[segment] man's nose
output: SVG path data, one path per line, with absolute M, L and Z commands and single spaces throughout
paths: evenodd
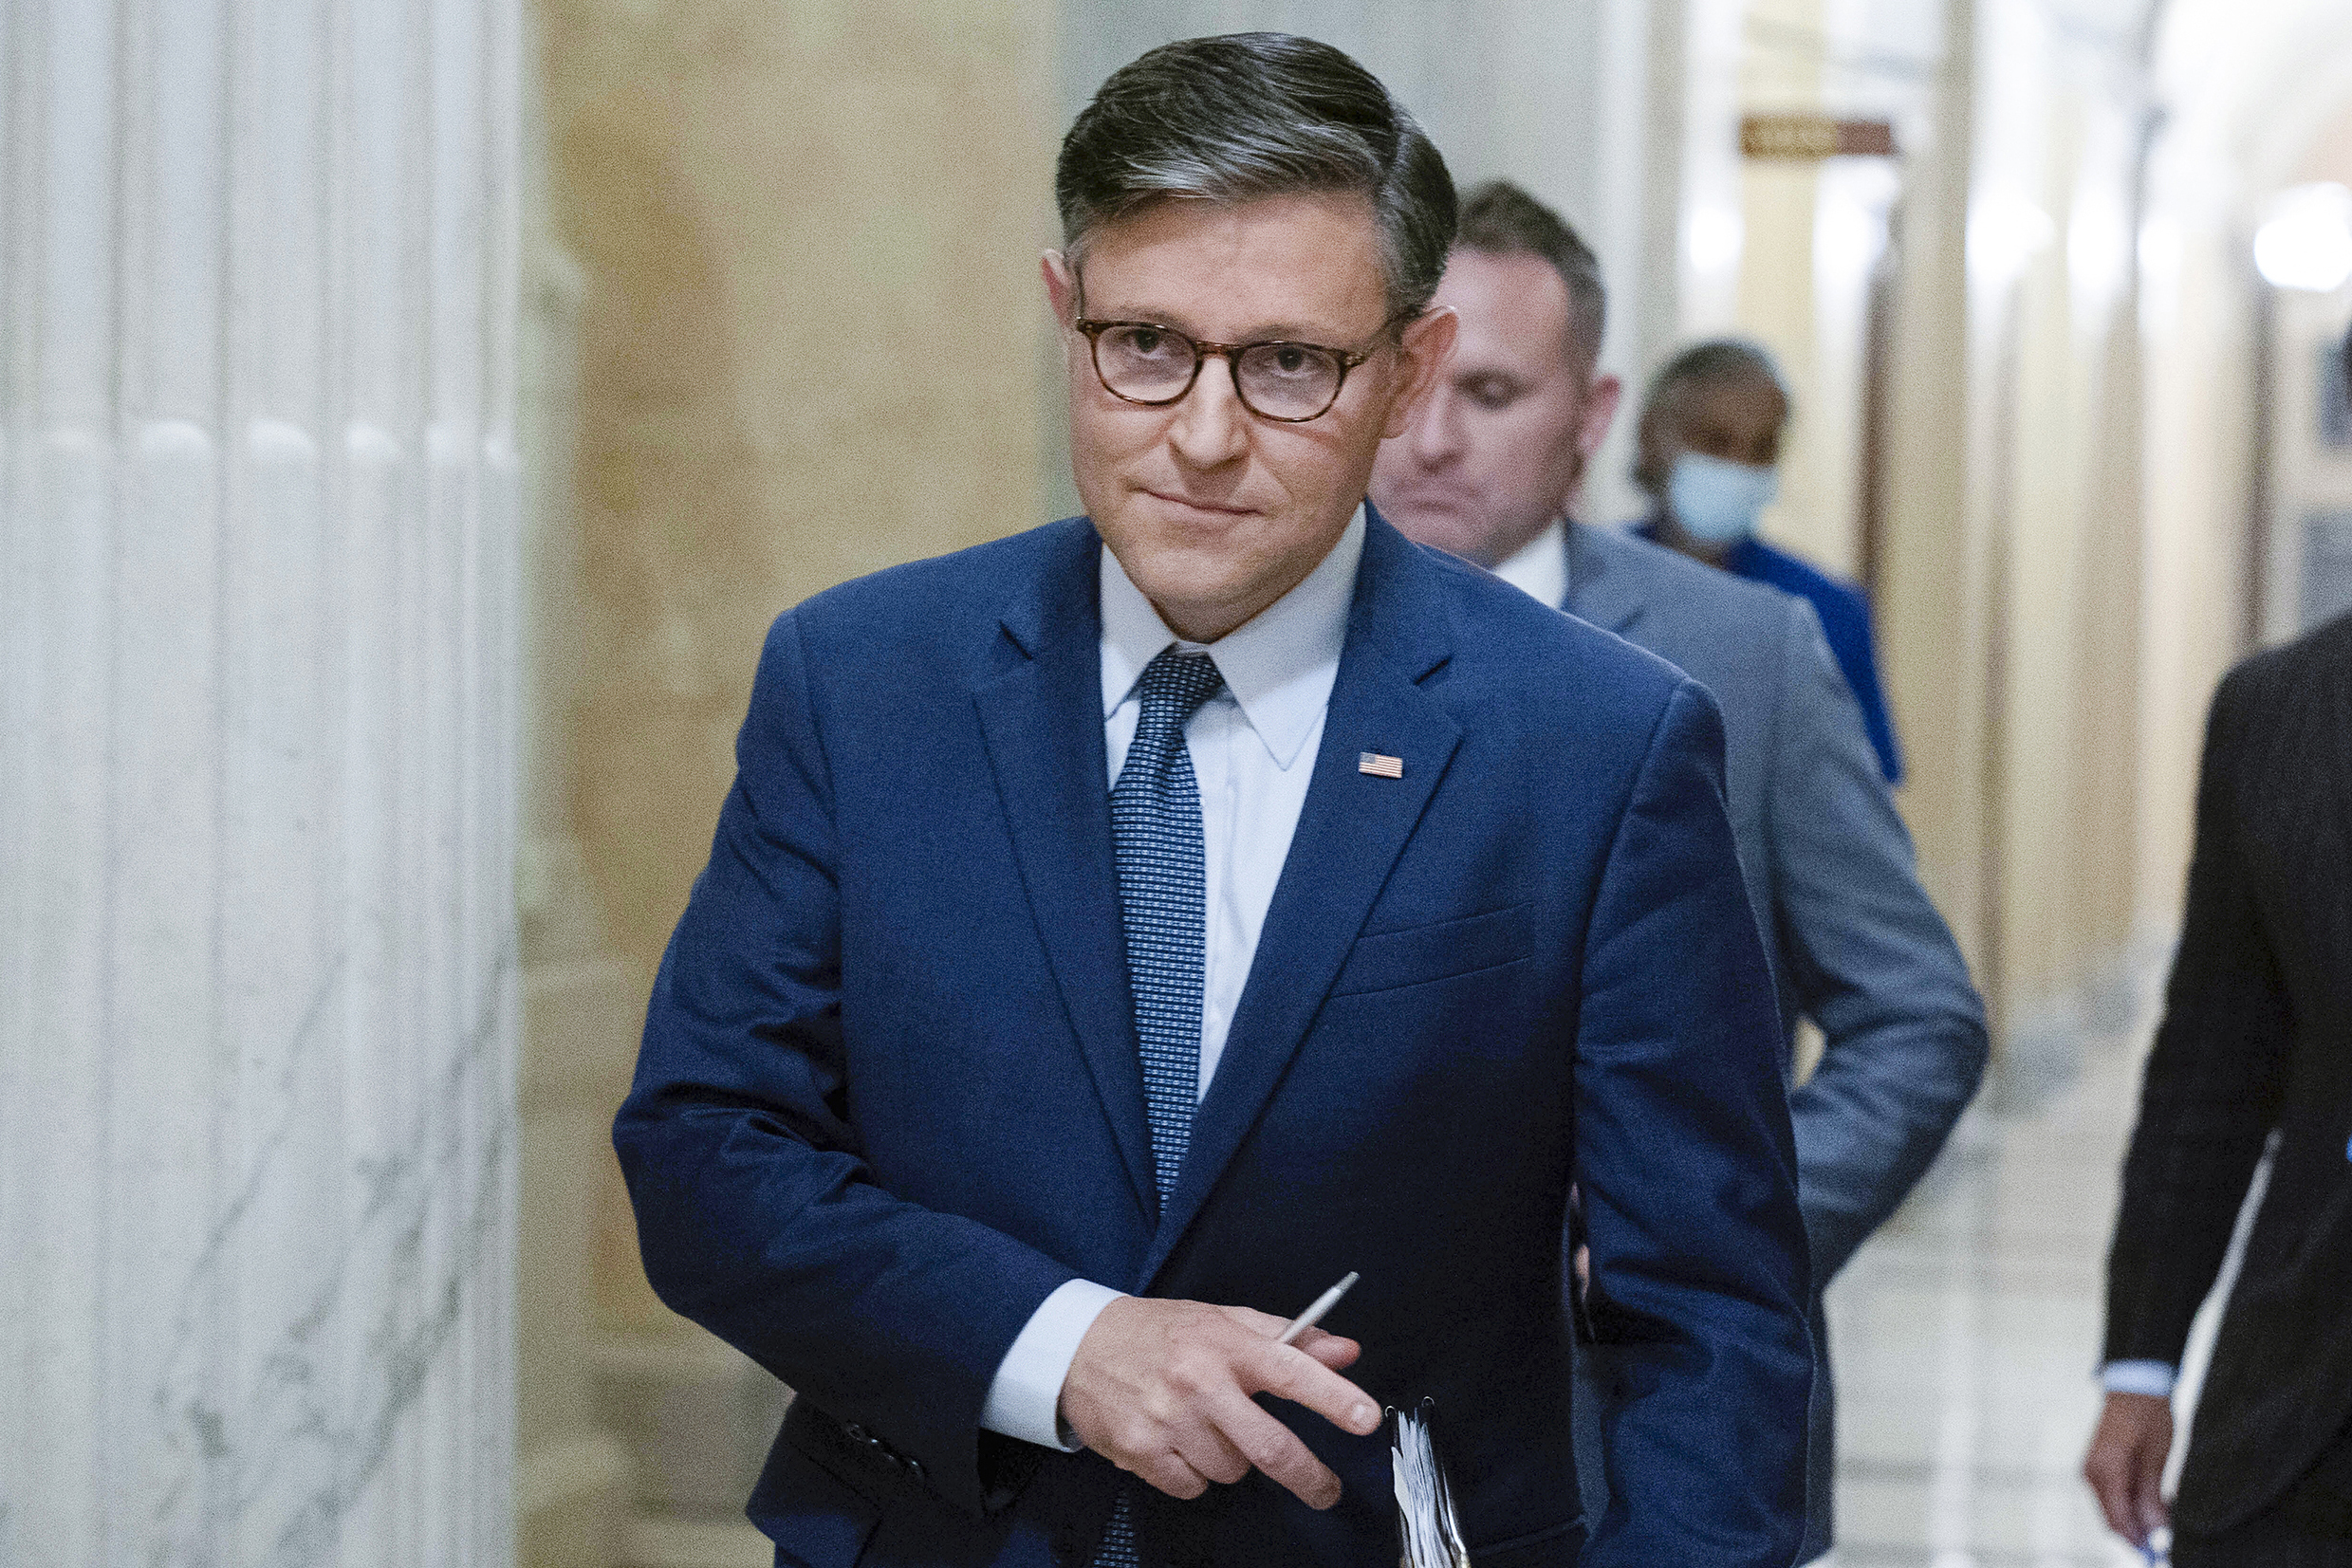
M 1239 398 L 1229 360 L 1212 357 L 1203 360 L 1193 387 L 1177 406 L 1170 438 L 1178 455 L 1190 465 L 1213 469 L 1241 455 L 1248 447 L 1250 413 Z
M 1456 400 L 1451 389 L 1442 385 L 1431 389 L 1412 419 L 1402 439 L 1415 459 L 1425 468 L 1437 469 L 1460 457 L 1463 444 Z

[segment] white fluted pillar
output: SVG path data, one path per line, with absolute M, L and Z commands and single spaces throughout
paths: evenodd
M 517 0 L 0 0 L 0 1568 L 500 1565 L 511 1559 L 514 946 L 511 893 L 516 474 L 512 442 Z

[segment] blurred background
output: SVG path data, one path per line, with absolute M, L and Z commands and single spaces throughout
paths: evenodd
M 1867 585 L 1909 773 L 1899 802 L 1995 1017 L 1994 1074 L 1936 1173 L 1831 1292 L 1842 1370 L 1841 1564 L 2119 1562 L 2074 1475 L 2094 1409 L 2102 1263 L 2151 1001 L 2177 918 L 2202 717 L 2217 674 L 2242 654 L 2352 606 L 2352 414 L 2334 364 L 2352 309 L 2352 15 L 2340 0 L 7 0 L 0 11 L 0 1564 L 495 1563 L 701 1568 L 770 1560 L 740 1514 L 785 1391 L 650 1297 L 606 1138 L 658 953 L 705 855 L 762 633 L 776 612 L 840 580 L 1077 511 L 1038 264 L 1058 134 L 1107 72 L 1162 40 L 1255 27 L 1311 33 L 1357 54 L 1418 114 L 1463 185 L 1502 175 L 1565 212 L 1600 252 L 1614 300 L 1603 366 L 1633 382 L 1695 336 L 1742 331 L 1780 356 L 1798 411 L 1768 535 Z M 1635 517 L 1624 419 L 1591 489 L 1591 521 Z

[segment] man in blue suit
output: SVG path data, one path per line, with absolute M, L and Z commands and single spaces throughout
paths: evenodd
M 1518 188 L 1495 181 L 1465 202 L 1453 259 L 1435 299 L 1457 312 L 1460 335 L 1443 381 L 1421 403 L 1404 434 L 1382 445 L 1372 493 L 1409 536 L 1484 563 L 1530 594 L 1662 655 L 1702 682 L 1720 702 L 1727 734 L 1726 795 L 1751 899 L 1774 966 L 1785 1018 L 1812 1018 L 1825 1040 L 1819 1066 L 1791 1095 L 1800 1186 L 1817 1292 L 1921 1176 L 1980 1080 L 1988 1051 L 1982 1008 L 1955 943 L 1916 878 L 1909 837 L 1894 807 L 1858 709 L 1806 600 L 1704 566 L 1658 544 L 1569 520 L 1583 474 L 1615 414 L 1619 383 L 1596 373 L 1606 302 L 1596 258 L 1565 223 Z M 1828 1551 L 1832 1534 L 1833 1400 L 1816 1295 L 1813 1425 L 1805 1562 Z M 1591 1359 L 1605 1368 L 1615 1348 L 1600 1345 Z M 1596 1273 L 1593 1290 L 1605 1301 L 1612 1282 Z
M 1376 450 L 1439 372 L 1454 320 L 1430 308 L 1455 217 L 1443 161 L 1376 79 L 1325 45 L 1259 33 L 1166 46 L 1112 76 L 1068 134 L 1056 179 L 1066 241 L 1044 269 L 1068 354 L 1074 472 L 1090 515 L 841 586 L 781 617 L 768 638 L 713 849 L 657 978 L 636 1084 L 615 1127 L 650 1279 L 668 1302 L 758 1358 L 798 1393 L 749 1508 L 786 1563 L 824 1567 L 1387 1563 L 1398 1548 L 1380 1407 L 1429 1399 L 1475 1563 L 1785 1565 L 1802 1526 L 1806 1274 L 1772 995 L 1722 802 L 1720 720 L 1702 689 L 1658 660 L 1400 537 L 1361 503 Z M 1575 1181 L 1628 1356 L 1609 1512 L 1583 1521 L 1572 1451 L 1563 1216 Z M 1279 1344 L 1282 1320 L 1348 1270 L 1362 1278 L 1323 1333 Z

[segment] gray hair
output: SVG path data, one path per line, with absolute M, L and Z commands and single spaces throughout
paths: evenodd
M 1361 193 L 1372 205 L 1379 231 L 1391 324 L 1424 310 L 1442 275 L 1456 222 L 1454 191 L 1442 158 L 1407 110 L 1361 64 L 1328 45 L 1283 33 L 1256 32 L 1187 40 L 1156 47 L 1110 76 L 1073 123 L 1062 145 L 1054 184 L 1065 247 L 1075 262 L 1092 232 L 1153 201 L 1179 197 L 1231 205 L 1273 196 L 1325 193 Z

